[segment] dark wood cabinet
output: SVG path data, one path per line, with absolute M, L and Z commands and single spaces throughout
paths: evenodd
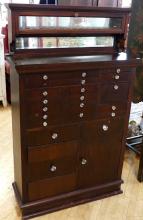
M 44 6 L 33 5 L 32 12 L 29 5 L 24 5 L 10 4 L 9 6 L 12 12 L 12 39 L 11 48 L 14 54 L 8 59 L 11 64 L 12 121 L 13 125 L 13 130 L 15 181 L 13 185 L 18 202 L 22 211 L 23 219 L 25 219 L 102 198 L 118 194 L 122 192 L 120 188 L 122 182 L 121 178 L 125 140 L 131 101 L 132 84 L 134 77 L 136 66 L 139 64 L 140 60 L 133 58 L 128 54 L 123 51 L 120 54 L 115 46 L 118 36 L 123 37 L 127 19 L 129 14 L 130 9 L 116 9 L 80 7 Z M 25 24 L 25 19 L 22 15 L 36 17 L 37 24 L 38 28 L 36 29 L 32 22 Z M 109 25 L 111 16 L 113 20 L 117 17 L 120 18 L 121 25 L 114 27 Z M 94 17 L 100 19 L 100 27 L 96 19 L 92 20 Z M 81 34 L 81 28 L 85 31 L 85 27 L 87 28 L 85 33 Z M 49 30 L 54 33 L 49 37 L 48 32 Z M 44 47 L 39 48 L 37 41 Z M 77 15 L 83 16 L 79 20 Z M 67 20 L 63 19 L 66 13 Z M 43 27 L 42 21 L 46 22 Z M 58 25 L 58 32 L 55 31 Z M 31 45 L 37 48 L 31 48 Z

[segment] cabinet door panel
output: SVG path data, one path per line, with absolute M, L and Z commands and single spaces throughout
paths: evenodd
M 123 135 L 124 119 L 122 118 L 115 118 L 117 119 L 107 120 L 100 120 L 95 123 L 88 123 L 84 125 L 82 130 L 82 134 L 81 150 L 79 158 L 80 159 L 79 170 L 79 181 L 78 183 L 80 187 L 88 187 L 100 184 L 111 182 L 118 179 L 118 169 L 120 154 L 122 147 L 122 139 Z M 86 159 L 87 163 L 83 165 L 81 162 L 83 157 L 84 158 Z M 103 126 L 108 126 L 108 130 L 106 131 L 103 130 Z

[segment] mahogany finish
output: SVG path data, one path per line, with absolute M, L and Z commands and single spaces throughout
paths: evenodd
M 72 206 L 118 194 L 122 192 L 120 186 L 122 182 L 121 178 L 125 141 L 131 101 L 132 85 L 136 67 L 140 61 L 123 52 L 121 54 L 113 53 L 107 55 L 106 48 L 102 48 L 103 54 L 86 55 L 85 53 L 81 56 L 70 56 L 71 49 L 68 47 L 68 56 L 63 56 L 62 51 L 59 52 L 60 56 L 51 57 L 41 56 L 37 57 L 38 52 L 35 56 L 34 49 L 27 53 L 26 50 L 15 51 L 15 56 L 8 58 L 12 68 L 11 78 L 12 96 L 12 115 L 14 147 L 15 179 L 13 186 L 24 219 L 26 219 Z M 57 6 L 51 7 L 42 12 L 43 6 L 35 6 L 35 13 L 59 13 L 63 10 L 68 13 L 74 10 L 85 11 L 82 7 L 76 8 L 72 7 L 64 8 Z M 28 5 L 22 6 L 17 5 L 10 5 L 14 17 L 19 15 L 23 12 L 33 15 L 33 10 L 31 13 Z M 15 26 L 13 26 L 13 41 L 17 37 Z M 88 13 L 92 15 L 93 9 L 89 8 Z M 97 9 L 103 13 L 106 9 Z M 129 13 L 124 11 L 125 17 Z M 87 30 L 87 35 L 90 35 Z

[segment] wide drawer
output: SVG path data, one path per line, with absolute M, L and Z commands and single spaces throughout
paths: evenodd
M 31 182 L 28 185 L 28 191 L 29 201 L 37 200 L 40 199 L 48 197 L 55 196 L 75 190 L 76 186 L 76 179 L 77 181 L 76 173 L 72 173 L 67 175 L 61 176 L 59 176 L 52 178 L 45 179 L 37 181 Z
M 37 73 L 26 75 L 23 78 L 25 88 L 38 88 L 43 87 L 41 88 L 48 87 L 62 86 L 75 85 L 79 85 L 81 84 L 81 80 L 88 78 L 89 82 L 92 82 L 94 76 L 94 80 L 97 80 L 98 78 L 99 70 L 84 70 L 76 71 L 75 69 L 75 71 L 49 72 L 48 71 L 45 73 Z
M 76 156 L 76 155 L 78 148 L 78 142 L 76 141 L 73 141 L 69 142 L 65 142 L 61 143 L 51 144 L 44 146 L 36 147 L 32 147 L 28 148 L 28 162 L 31 163 L 37 163 L 47 161 L 54 161 L 63 158 L 69 157 Z
M 62 142 L 70 141 L 74 140 L 78 140 L 80 136 L 80 129 L 78 124 L 74 124 L 70 126 L 51 126 L 46 128 L 32 129 L 28 129 L 26 132 L 26 136 L 25 141 L 27 146 L 38 146 L 42 145 L 51 144 Z

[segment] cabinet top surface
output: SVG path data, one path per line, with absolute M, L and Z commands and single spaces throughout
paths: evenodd
M 63 57 L 47 57 L 35 58 L 31 58 L 25 59 L 27 58 L 16 60 L 14 61 L 16 66 L 22 66 L 39 65 L 45 65 L 54 64 L 54 65 L 58 64 L 62 64 L 81 63 L 94 63 L 103 62 L 101 63 L 110 62 L 114 62 L 118 63 L 120 61 L 131 61 L 135 63 L 139 63 L 140 62 L 140 58 L 132 58 L 129 54 L 122 52 L 117 55 L 117 56 L 110 54 L 105 55 L 83 56 L 73 56 L 67 57 L 69 56 Z

